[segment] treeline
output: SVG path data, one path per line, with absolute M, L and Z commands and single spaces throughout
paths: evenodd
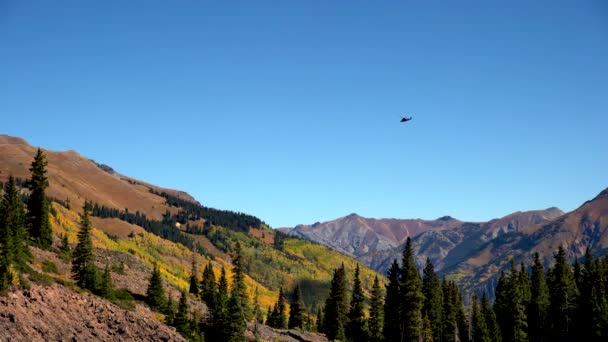
M 214 225 L 242 232 L 248 233 L 250 228 L 259 228 L 265 223 L 255 216 L 242 213 L 225 210 L 220 210 L 203 206 L 180 198 L 164 192 L 160 192 L 153 189 L 148 190 L 154 194 L 165 198 L 167 205 L 180 208 L 179 212 L 175 217 L 176 221 L 182 224 L 186 224 L 188 220 L 193 221 L 201 219 L 205 220 L 210 225 Z
M 18 282 L 24 285 L 23 273 L 30 270 L 29 263 L 33 260 L 29 245 L 34 245 L 42 249 L 50 249 L 52 242 L 52 232 L 49 219 L 49 203 L 45 192 L 48 186 L 46 171 L 47 162 L 44 154 L 39 148 L 30 167 L 31 177 L 26 183 L 30 191 L 29 196 L 22 196 L 15 178 L 11 174 L 0 190 L 2 197 L 0 204 L 0 291 L 4 291 L 12 284 Z
M 326 334 L 330 340 L 362 342 L 373 341 L 463 341 L 484 342 L 495 341 L 512 342 L 535 341 L 585 341 L 606 340 L 608 336 L 608 257 L 594 258 L 588 250 L 581 264 L 577 259 L 572 267 L 567 261 L 565 249 L 560 247 L 554 256 L 555 265 L 546 271 L 537 252 L 533 265 L 528 269 L 523 263 L 516 267 L 513 261 L 509 272 L 501 272 L 496 288 L 496 299 L 492 305 L 486 293 L 476 294 L 471 297 L 469 307 L 465 309 L 461 292 L 453 281 L 438 278 L 428 258 L 421 276 L 415 264 L 410 240 L 408 239 L 403 255 L 402 267 L 395 259 L 390 269 L 384 297 L 377 279 L 374 283 L 370 300 L 366 299 L 361 289 L 358 268 L 355 272 L 352 287 L 348 287 L 344 267 L 335 270 L 331 285 L 331 291 L 323 310 L 318 313 L 318 329 Z

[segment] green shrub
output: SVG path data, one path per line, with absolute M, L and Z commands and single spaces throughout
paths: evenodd
M 44 260 L 42 263 L 42 271 L 46 273 L 52 273 L 59 274 L 58 268 L 57 267 L 55 263 L 51 260 Z

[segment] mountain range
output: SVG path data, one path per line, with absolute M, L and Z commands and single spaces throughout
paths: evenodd
M 441 274 L 457 279 L 465 292 L 477 289 L 486 289 L 492 294 L 498 272 L 508 269 L 511 259 L 517 263 L 524 262 L 529 265 L 534 252 L 539 252 L 547 265 L 551 262 L 554 253 L 560 245 L 566 247 L 570 261 L 583 256 L 588 247 L 596 255 L 605 255 L 608 245 L 608 189 L 567 214 L 555 207 L 542 210 L 520 211 L 486 222 L 465 222 L 446 216 L 433 220 L 411 219 L 372 219 L 353 214 L 334 220 L 310 225 L 299 225 L 293 228 L 281 228 L 281 232 L 323 244 L 352 257 L 381 273 L 385 274 L 395 258 L 400 262 L 405 240 L 410 237 L 417 253 L 417 264 L 421 270 L 428 256 Z

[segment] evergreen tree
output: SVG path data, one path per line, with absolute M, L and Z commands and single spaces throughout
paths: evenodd
M 493 308 L 495 313 L 496 319 L 499 325 L 503 341 L 507 342 L 511 342 L 514 329 L 513 318 L 514 316 L 511 304 L 511 286 L 512 286 L 510 277 L 503 271 L 501 271 L 495 291 L 495 299 Z
M 370 341 L 382 341 L 383 337 L 382 330 L 384 322 L 383 311 L 383 299 L 378 277 L 376 276 L 373 283 L 371 296 L 370 309 L 370 317 L 368 322 L 369 332 Z
M 346 331 L 346 335 L 349 340 L 355 342 L 363 342 L 367 341 L 368 333 L 366 323 L 364 309 L 365 311 L 365 299 L 360 278 L 360 269 L 358 263 L 355 270 L 353 283 L 353 287 L 348 316 L 348 330 Z
M 324 310 L 323 306 L 319 306 L 317 311 L 316 322 L 316 330 L 317 332 L 321 332 L 325 331 L 323 325 L 324 319 L 323 314 Z
M 287 318 L 285 314 L 286 304 L 282 287 L 279 290 L 278 298 L 271 313 L 269 326 L 279 329 L 286 329 L 288 325 Z
M 165 324 L 170 325 L 172 326 L 177 310 L 177 306 L 175 302 L 170 296 L 166 298 L 166 302 L 163 308 L 162 307 L 159 311 L 165 315 Z
M 549 308 L 549 292 L 545 278 L 545 271 L 538 252 L 536 252 L 532 269 L 531 278 L 531 299 L 528 308 L 528 317 L 529 337 L 531 342 L 541 342 L 546 340 L 547 328 L 547 316 Z
M 572 331 L 574 316 L 576 308 L 577 296 L 573 273 L 571 268 L 567 262 L 565 249 L 560 245 L 558 252 L 555 256 L 555 265 L 550 271 L 548 284 L 550 296 L 549 319 L 552 325 L 551 331 L 553 340 L 566 340 L 574 338 Z
M 462 296 L 455 282 L 451 282 L 451 286 L 453 287 L 452 292 L 454 295 L 453 299 L 454 301 L 454 307 L 456 310 L 456 324 L 458 331 L 458 336 L 461 341 L 467 341 L 469 338 L 469 324 L 467 319 L 463 301 Z
M 25 226 L 25 214 L 23 205 L 20 194 L 16 186 L 15 179 L 9 175 L 9 180 L 4 186 L 3 196 L 0 205 L 0 275 L 0 289 L 5 289 L 12 281 L 13 276 L 17 276 L 23 272 L 28 268 L 28 262 L 32 262 L 32 257 L 26 237 L 27 234 Z
M 448 281 L 444 278 L 442 282 L 442 295 L 443 299 L 442 316 L 442 337 L 441 341 L 456 341 L 458 337 L 457 316 L 457 309 L 455 305 L 455 294 L 453 293 L 454 289 L 450 281 Z
M 348 304 L 346 282 L 346 275 L 344 265 L 335 270 L 331 283 L 331 287 L 329 297 L 326 301 L 325 306 L 323 328 L 329 340 L 345 340 L 345 331 L 347 320 Z
M 225 270 L 226 269 L 222 268 L 218 285 L 217 293 L 213 302 L 214 304 L 212 310 L 212 320 L 213 324 L 212 339 L 210 340 L 222 340 L 225 329 L 227 324 L 228 306 L 229 295 L 228 294 L 228 285 Z
M 385 342 L 401 341 L 400 314 L 400 288 L 399 281 L 400 269 L 396 259 L 395 258 L 387 274 L 389 283 L 386 287 L 386 297 L 384 305 L 384 325 L 383 332 Z
M 471 334 L 473 342 L 491 342 L 492 340 L 489 334 L 485 318 L 478 304 L 478 298 L 475 294 L 472 299 L 471 314 Z
M 90 212 L 90 205 L 85 201 L 83 208 L 83 212 L 80 216 L 80 229 L 78 233 L 78 242 L 74 251 L 71 270 L 77 285 L 84 289 L 95 290 L 97 281 L 97 269 L 94 263 L 95 261 L 95 257 L 93 250 L 91 234 L 92 226 L 89 218 Z
M 109 265 L 106 265 L 99 284 L 99 288 L 98 291 L 99 295 L 105 298 L 112 299 L 114 298 L 114 289 L 110 271 Z
M 427 256 L 425 267 L 423 272 L 422 289 L 424 297 L 424 302 L 422 312 L 427 315 L 428 318 L 433 331 L 433 340 L 437 341 L 441 341 L 442 331 L 442 293 L 438 276 L 434 271 L 434 267 L 430 259 Z
M 255 288 L 254 301 L 254 322 L 256 323 L 263 324 L 263 315 L 259 302 L 259 292 L 258 287 Z
M 49 206 L 47 197 L 45 192 L 48 185 L 48 179 L 46 175 L 46 168 L 47 164 L 46 157 L 42 151 L 38 149 L 30 168 L 31 174 L 31 179 L 29 183 L 31 192 L 28 204 L 28 212 L 27 217 L 30 236 L 40 248 L 45 249 L 51 248 L 52 240 L 52 231 L 49 219 Z
M 191 272 L 190 280 L 189 293 L 194 294 L 196 297 L 199 293 L 199 289 L 198 284 L 197 273 L 198 273 L 195 255 L 195 253 L 193 253 Z
M 221 341 L 230 342 L 245 342 L 245 330 L 246 326 L 245 319 L 240 301 L 241 298 L 238 292 L 233 289 L 232 294 L 228 300 L 226 312 L 227 312 L 225 324 L 222 331 L 222 337 Z
M 181 294 L 178 306 L 177 305 L 177 310 L 174 317 L 172 321 L 172 326 L 174 326 L 179 333 L 186 337 L 190 335 L 190 323 L 188 315 L 189 315 L 189 307 L 187 301 L 187 297 L 186 292 L 182 289 Z
M 232 256 L 233 272 L 233 281 L 232 285 L 233 287 L 232 292 L 238 294 L 239 298 L 238 304 L 240 304 L 243 316 L 246 321 L 251 320 L 252 312 L 247 291 L 246 285 L 244 280 L 245 276 L 245 263 L 242 250 L 240 243 L 237 240 L 235 247 L 234 252 Z
M 297 328 L 302 329 L 304 328 L 305 310 L 304 303 L 302 299 L 302 296 L 299 284 L 296 284 L 295 288 L 294 288 L 292 297 L 292 301 L 290 305 L 288 327 L 291 329 Z
M 433 332 L 431 324 L 431 322 L 425 312 L 423 317 L 422 324 L 422 328 L 420 332 L 420 336 L 419 341 L 422 342 L 432 342 L 434 341 L 433 336 Z
M 70 260 L 72 255 L 71 247 L 70 247 L 67 234 L 62 234 L 61 240 L 60 253 L 61 257 L 65 260 Z
M 214 300 L 216 296 L 216 289 L 217 287 L 214 273 L 213 268 L 211 261 L 210 260 L 203 272 L 203 276 L 201 284 L 201 297 L 212 311 L 214 304 Z
M 512 341 L 519 342 L 523 342 L 528 341 L 528 324 L 526 312 L 529 300 L 530 288 L 529 279 L 522 263 L 520 272 L 518 272 L 514 269 L 512 270 L 511 279 L 512 277 L 510 292 L 510 298 L 513 317 L 513 329 Z
M 267 311 L 265 323 L 265 325 L 272 327 L 275 324 L 273 320 L 274 318 L 272 313 L 272 309 L 271 306 L 268 306 Z
M 421 311 L 423 302 L 422 285 L 422 281 L 414 260 L 413 248 L 411 240 L 408 236 L 403 254 L 403 258 L 400 283 L 401 323 L 403 327 L 402 334 L 402 341 L 418 341 L 420 333 L 421 317 Z
M 154 264 L 153 270 L 151 276 L 147 290 L 146 295 L 146 303 L 149 305 L 151 309 L 159 312 L 164 309 L 167 303 L 167 298 L 165 297 L 160 270 L 157 264 Z
M 497 342 L 501 342 L 502 338 L 499 327 L 497 322 L 496 317 L 486 293 L 484 292 L 482 297 L 481 304 L 481 310 L 480 308 L 481 313 L 484 318 L 488 332 L 489 337 L 491 341 Z
M 579 290 L 577 313 L 577 337 L 588 341 L 601 339 L 608 336 L 608 308 L 606 305 L 605 289 L 600 269 L 592 256 L 589 247 L 585 254 L 584 267 L 580 270 L 579 281 L 577 286 Z

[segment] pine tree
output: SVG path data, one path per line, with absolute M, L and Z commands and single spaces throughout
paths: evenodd
M 323 314 L 324 310 L 323 306 L 319 306 L 317 310 L 316 323 L 316 330 L 317 332 L 321 332 L 325 331 L 323 325 L 324 319 Z
M 174 317 L 172 321 L 172 326 L 174 326 L 179 333 L 186 337 L 190 335 L 190 322 L 188 317 L 189 313 L 189 307 L 187 301 L 187 297 L 186 292 L 182 289 L 181 294 L 178 306 L 177 305 L 177 310 Z
M 35 157 L 30 169 L 31 173 L 31 179 L 29 183 L 31 192 L 28 204 L 28 213 L 27 217 L 30 236 L 40 248 L 45 249 L 51 248 L 52 240 L 52 231 L 49 219 L 49 205 L 45 191 L 48 186 L 48 179 L 46 175 L 46 168 L 47 164 L 46 157 L 42 151 L 38 149 Z
M 605 294 L 605 289 L 599 264 L 595 262 L 594 258 L 588 248 L 585 254 L 584 266 L 580 271 L 580 279 L 578 285 L 579 293 L 576 319 L 577 325 L 577 336 L 582 340 L 598 340 L 602 337 L 608 336 L 608 309 Z
M 403 254 L 403 258 L 400 283 L 401 307 L 401 324 L 403 325 L 402 338 L 403 341 L 418 341 L 420 333 L 421 317 L 421 311 L 423 302 L 422 285 L 422 281 L 414 260 L 413 248 L 411 240 L 408 236 Z
M 440 342 L 442 334 L 442 293 L 438 276 L 434 271 L 434 267 L 430 259 L 427 256 L 425 267 L 423 272 L 422 289 L 424 297 L 424 303 L 422 311 L 428 318 L 433 331 L 433 339 Z
M 228 286 L 225 269 L 223 267 L 221 271 L 216 295 L 213 301 L 212 316 L 213 327 L 212 336 L 211 340 L 217 340 L 221 341 L 227 324 L 228 306 L 229 295 L 228 292 Z
M 346 335 L 349 340 L 355 342 L 366 342 L 368 339 L 368 334 L 365 316 L 365 299 L 360 278 L 360 269 L 358 263 L 355 270 L 353 283 L 353 287 L 350 304 L 350 309 L 348 315 L 348 328 L 346 331 Z
M 454 303 L 454 307 L 456 310 L 456 325 L 458 329 L 458 336 L 461 341 L 467 341 L 469 338 L 469 324 L 467 319 L 463 301 L 462 296 L 455 282 L 451 282 Z
M 549 292 L 545 278 L 545 271 L 538 252 L 536 252 L 532 269 L 531 278 L 531 299 L 528 308 L 528 319 L 529 335 L 530 341 L 537 341 L 541 342 L 546 340 L 547 328 L 547 316 L 549 308 Z
M 254 297 L 254 321 L 257 325 L 257 323 L 262 324 L 263 322 L 263 313 L 262 313 L 259 301 L 259 292 L 258 287 L 255 288 Z
M 482 297 L 481 304 L 481 314 L 484 318 L 488 332 L 489 337 L 491 341 L 497 342 L 501 342 L 502 338 L 499 327 L 497 322 L 496 317 L 486 293 L 484 292 Z
M 288 325 L 287 318 L 285 314 L 286 304 L 282 287 L 279 290 L 278 298 L 271 313 L 271 323 L 269 326 L 279 329 L 286 329 Z
M 323 328 L 329 340 L 345 340 L 345 331 L 347 320 L 348 304 L 346 282 L 346 275 L 344 265 L 335 270 L 331 283 L 330 294 L 326 301 L 325 306 Z
M 384 325 L 383 332 L 385 342 L 401 341 L 400 314 L 400 290 L 399 281 L 400 269 L 396 259 L 393 262 L 387 274 L 389 282 L 386 288 L 386 297 L 384 305 Z
M 238 292 L 233 289 L 232 294 L 227 303 L 227 308 L 226 323 L 223 328 L 221 341 L 232 342 L 245 342 L 245 330 L 246 326 L 245 319 L 240 301 L 241 298 Z
M 530 289 L 529 280 L 523 264 L 522 263 L 520 272 L 514 269 L 512 270 L 511 279 L 512 277 L 510 292 L 511 293 L 510 297 L 513 316 L 513 327 L 514 329 L 512 337 L 512 341 L 519 342 L 523 342 L 528 341 L 528 324 L 526 311 L 529 300 Z
M 77 285 L 84 289 L 95 290 L 97 285 L 97 269 L 94 263 L 95 261 L 95 257 L 93 250 L 91 234 L 92 226 L 89 218 L 90 212 L 90 205 L 85 201 L 83 208 L 83 212 L 80 216 L 80 229 L 78 233 L 78 242 L 74 251 L 74 254 L 72 262 L 72 273 Z
M 106 265 L 100 281 L 98 292 L 99 295 L 105 298 L 112 299 L 114 298 L 114 289 L 111 276 L 109 265 Z
M 247 321 L 251 320 L 252 312 L 245 282 L 245 264 L 242 249 L 240 244 L 237 240 L 232 258 L 233 270 L 233 280 L 232 285 L 233 287 L 232 292 L 238 294 L 239 298 L 238 304 L 240 304 L 243 316 L 246 322 Z
M 25 227 L 25 215 L 23 205 L 13 177 L 9 176 L 8 182 L 4 185 L 4 189 L 2 199 L 0 203 L 0 291 L 5 291 L 13 281 L 14 277 L 18 276 L 28 268 L 27 263 L 31 262 L 32 258 L 27 241 Z
M 565 249 L 560 245 L 558 252 L 555 256 L 555 265 L 550 271 L 548 284 L 550 296 L 549 319 L 552 325 L 551 331 L 553 340 L 567 340 L 573 338 L 572 333 L 573 322 L 576 308 L 577 296 L 573 273 L 571 268 L 567 262 Z
M 431 322 L 426 314 L 424 314 L 422 321 L 422 328 L 421 328 L 419 341 L 422 342 L 432 342 L 434 341 L 433 336 L 433 332 L 431 324 Z
M 72 251 L 68 241 L 68 237 L 67 234 L 62 234 L 61 240 L 60 253 L 61 257 L 65 260 L 70 260 L 72 256 Z
M 478 299 L 477 295 L 472 296 L 471 317 L 471 334 L 473 342 L 490 342 L 492 341 L 489 334 L 485 318 L 478 304 Z
M 503 341 L 508 342 L 512 341 L 512 332 L 514 331 L 513 318 L 514 316 L 511 304 L 511 286 L 512 286 L 510 277 L 503 271 L 501 271 L 495 291 L 495 299 L 493 308 L 495 313 L 496 319 L 499 325 L 500 330 L 503 337 Z
M 304 318 L 305 313 L 304 308 L 304 303 L 302 299 L 302 296 L 299 284 L 297 284 L 294 288 L 292 297 L 292 301 L 290 305 L 288 327 L 291 329 L 297 328 L 302 329 L 304 328 Z
M 382 341 L 383 337 L 382 330 L 384 321 L 383 312 L 383 299 L 378 277 L 376 276 L 373 283 L 371 296 L 370 309 L 370 317 L 368 322 L 369 332 L 370 341 Z
M 457 316 L 457 309 L 455 305 L 455 299 L 454 288 L 449 281 L 444 278 L 442 281 L 442 295 L 443 299 L 442 316 L 443 320 L 442 325 L 442 341 L 456 341 L 458 337 Z
M 210 260 L 203 272 L 203 276 L 201 284 L 201 297 L 212 311 L 214 304 L 214 300 L 216 296 L 216 289 L 217 287 L 214 273 L 213 268 L 211 261 Z
M 153 270 L 151 276 L 147 290 L 146 295 L 146 302 L 152 310 L 159 311 L 163 310 L 167 304 L 167 298 L 165 297 L 160 270 L 157 264 L 154 264 Z
M 197 273 L 198 273 L 196 260 L 194 252 L 193 255 L 191 271 L 190 282 L 189 293 L 194 294 L 196 297 L 199 293 L 199 289 L 198 284 Z

